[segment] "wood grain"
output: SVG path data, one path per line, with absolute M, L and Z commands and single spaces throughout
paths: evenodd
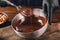
M 0 12 L 4 12 L 8 15 L 9 19 L 7 20 L 11 21 L 16 14 L 18 14 L 17 10 L 15 9 L 17 8 L 11 7 L 2 7 L 1 9 L 0 7 Z
M 9 18 L 9 20 L 10 22 L 17 13 L 18 15 L 18 12 L 15 7 L 1 7 L 0 10 L 0 12 L 4 12 L 8 14 Z M 60 7 L 56 8 L 58 9 L 55 9 L 54 13 L 52 15 L 52 22 L 60 22 Z
M 60 7 L 58 7 L 58 9 L 57 7 L 53 13 L 52 18 L 52 22 L 60 22 Z
M 60 40 L 60 23 L 52 23 L 52 25 L 49 25 L 45 33 L 40 37 L 34 40 Z M 11 27 L 11 25 L 7 26 L 6 26 L 2 28 L 0 28 L 0 40 L 26 40 L 20 37 L 15 33 Z M 26 39 L 29 40 L 33 40 L 31 39 Z
M 10 22 L 17 13 L 18 15 L 18 10 L 17 12 L 16 8 L 12 7 L 1 7 L 0 10 L 0 12 L 4 12 L 8 14 L 9 18 L 9 20 Z M 52 15 L 52 22 L 60 22 L 60 7 L 58 7 L 54 12 Z

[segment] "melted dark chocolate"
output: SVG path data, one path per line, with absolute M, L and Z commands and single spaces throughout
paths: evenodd
M 21 23 L 21 20 L 19 20 L 15 23 L 15 27 L 14 28 L 15 28 L 15 30 L 19 31 L 19 32 L 25 32 L 26 34 L 27 32 L 32 32 L 35 31 L 41 28 L 41 27 L 43 27 L 44 24 L 46 23 L 47 20 L 46 20 L 46 18 L 40 16 L 39 17 L 31 16 L 31 17 L 25 17 L 25 21 L 23 23 Z M 43 23 L 43 25 L 40 22 L 38 22 L 38 20 L 42 20 Z M 21 23 L 21 24 L 20 24 Z

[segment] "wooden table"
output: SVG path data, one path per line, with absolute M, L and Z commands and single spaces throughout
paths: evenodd
M 47 30 L 42 36 L 35 40 L 60 40 L 60 23 L 52 23 L 52 25 L 48 26 Z M 7 26 L 6 26 L 2 28 L 0 28 L 0 40 L 26 40 L 24 39 L 23 39 L 20 37 L 12 30 L 11 25 Z M 31 40 L 31 39 L 30 38 L 30 40 Z
M 3 7 L 1 8 L 0 6 L 0 12 L 4 12 L 7 13 L 9 17 L 9 21 L 11 21 L 16 14 L 18 14 L 18 10 L 17 12 L 16 8 L 12 7 Z M 52 15 L 52 22 L 60 22 L 60 5 L 54 12 Z
M 12 29 L 10 23 L 10 22 L 15 15 L 17 14 L 17 10 L 13 7 L 6 7 L 4 8 L 0 8 L 0 11 L 3 11 L 7 13 L 9 17 L 9 21 L 8 21 L 4 24 L 3 25 L 5 26 L 0 26 L 0 40 L 26 40 L 24 39 L 23 39 L 17 35 L 16 34 Z M 35 40 L 60 40 L 60 9 L 58 8 L 59 9 L 55 11 L 55 14 L 53 14 L 53 18 L 52 16 L 53 22 L 57 22 L 56 23 L 52 23 L 52 25 L 49 25 L 46 32 L 40 37 L 37 39 Z M 33 39 L 28 39 L 31 40 Z M 58 13 L 58 14 L 57 15 L 57 13 Z

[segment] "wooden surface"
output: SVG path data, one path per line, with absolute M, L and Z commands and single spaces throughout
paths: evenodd
M 22 38 L 17 35 L 16 34 L 12 29 L 10 23 L 12 22 L 8 22 L 11 21 L 14 16 L 18 13 L 16 9 L 13 7 L 6 7 L 4 8 L 0 8 L 0 11 L 2 11 L 8 14 L 9 17 L 9 21 L 4 24 L 3 25 L 5 26 L 1 26 L 0 24 L 0 40 L 26 40 L 24 39 L 20 39 Z M 37 39 L 35 40 L 60 40 L 60 8 L 56 8 L 58 9 L 54 11 L 56 12 L 53 13 L 53 18 L 52 16 L 53 22 L 57 22 L 56 23 L 52 23 L 52 25 L 49 25 L 46 32 L 40 37 Z M 28 39 L 31 40 L 33 39 Z
M 16 14 L 18 14 L 17 10 L 15 9 L 17 8 L 11 7 L 2 7 L 1 9 L 0 7 L 0 12 L 4 12 L 8 15 L 9 19 L 7 20 L 11 21 Z
M 0 7 L 0 12 L 4 12 L 8 14 L 9 18 L 9 20 L 10 22 L 17 13 L 18 15 L 18 10 L 17 12 L 16 8 L 12 7 L 2 7 L 1 9 Z M 52 15 L 52 22 L 60 22 L 60 5 L 54 12 Z
M 48 26 L 47 30 L 42 36 L 35 40 L 60 40 L 60 23 L 52 23 L 52 25 Z M 2 28 L 0 28 L 0 40 L 26 40 L 24 39 L 23 39 L 16 34 L 12 29 L 10 25 L 8 26 L 6 26 Z M 33 39 L 28 39 L 31 40 Z

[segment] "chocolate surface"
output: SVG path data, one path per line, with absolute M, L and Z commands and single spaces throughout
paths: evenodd
M 14 26 L 15 30 L 19 31 L 20 32 L 26 32 L 24 33 L 28 32 L 32 32 L 37 30 L 44 26 L 45 22 L 46 24 L 47 19 L 43 17 L 39 16 L 39 17 L 32 16 L 30 17 L 25 17 L 25 20 L 21 23 L 22 20 L 21 19 L 17 21 L 16 20 L 15 27 Z M 42 22 L 42 23 L 38 21 L 41 20 Z M 43 26 L 42 24 L 43 22 Z

